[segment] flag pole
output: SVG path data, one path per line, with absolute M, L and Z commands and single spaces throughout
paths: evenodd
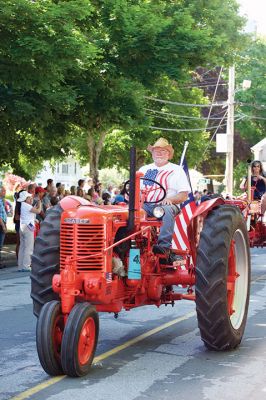
M 185 141 L 183 150 L 180 161 L 180 166 L 184 165 L 183 164 L 186 152 L 189 142 L 187 141 Z
M 187 141 L 185 141 L 183 151 L 181 156 L 180 165 L 183 169 L 185 169 L 186 175 L 191 189 L 191 193 L 193 194 L 193 190 L 191 182 L 188 168 L 187 164 L 185 160 L 186 151 L 188 147 L 189 142 Z M 185 165 L 185 168 L 184 167 Z

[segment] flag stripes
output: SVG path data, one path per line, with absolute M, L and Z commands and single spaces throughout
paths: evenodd
M 172 171 L 159 171 L 156 169 L 149 169 L 145 174 L 143 182 L 143 184 L 146 188 L 149 187 L 147 197 L 147 201 L 149 202 L 156 201 L 161 198 L 163 194 L 163 190 L 156 184 L 153 184 L 155 183 L 149 181 L 145 181 L 145 178 L 155 180 L 161 184 L 165 189 L 167 191 L 168 189 L 167 180 L 169 176 L 174 172 Z
M 172 248 L 175 249 L 185 250 L 190 248 L 189 242 L 187 234 L 187 227 L 190 221 L 197 206 L 195 202 L 191 185 L 190 180 L 188 168 L 185 157 L 182 166 L 186 174 L 191 188 L 191 192 L 189 193 L 188 200 L 181 205 L 181 213 L 177 214 L 172 243 Z

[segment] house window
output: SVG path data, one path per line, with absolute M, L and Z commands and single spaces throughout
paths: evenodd
M 57 173 L 59 173 L 60 172 L 59 163 L 57 165 Z
M 62 164 L 62 174 L 68 174 L 68 164 Z
M 74 166 L 74 173 L 76 176 L 77 172 L 77 164 L 75 161 Z

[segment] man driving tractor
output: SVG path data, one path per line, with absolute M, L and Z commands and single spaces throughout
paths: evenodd
M 172 264 L 180 258 L 171 251 L 172 238 L 174 230 L 175 218 L 180 211 L 178 204 L 182 203 L 187 200 L 190 187 L 185 173 L 182 167 L 168 161 L 173 158 L 174 150 L 171 144 L 164 138 L 159 138 L 154 145 L 149 145 L 147 150 L 151 152 L 154 163 L 140 167 L 140 171 L 144 173 L 144 178 L 147 178 L 147 181 L 143 180 L 143 186 L 147 189 L 148 193 L 147 198 L 148 202 L 144 203 L 143 207 L 149 216 L 153 216 L 153 210 L 158 204 L 151 203 L 160 198 L 162 190 L 156 182 L 159 182 L 166 192 L 166 196 L 160 203 L 164 211 L 162 218 L 162 225 L 160 230 L 160 234 L 158 238 L 158 244 L 153 247 L 154 254 L 164 254 L 167 258 L 167 263 Z

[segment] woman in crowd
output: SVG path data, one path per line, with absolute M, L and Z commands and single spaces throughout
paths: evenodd
M 80 197 L 84 197 L 84 192 L 82 188 L 78 187 L 77 187 L 76 191 L 76 195 Z
M 264 214 L 266 210 L 266 174 L 263 169 L 262 163 L 258 160 L 254 160 L 251 165 L 251 187 L 255 188 L 254 189 L 254 193 L 253 196 L 254 200 L 261 200 L 261 213 Z M 240 185 L 240 189 L 245 190 L 247 189 L 247 177 L 245 177 L 242 181 Z
M 21 207 L 21 203 L 17 201 L 21 192 L 24 190 L 22 189 L 18 191 L 15 191 L 14 195 L 15 207 L 13 221 L 15 225 L 16 239 L 16 247 L 15 252 L 16 250 L 16 257 L 18 261 L 19 248 L 20 244 L 20 232 L 19 234 L 20 228 L 20 217 Z
M 88 191 L 86 197 L 86 199 L 98 205 L 99 205 L 103 204 L 103 200 L 95 190 L 94 186 L 93 188 L 92 186 Z
M 102 198 L 104 206 L 105 205 L 110 205 L 111 203 L 111 195 L 107 192 L 106 192 L 102 194 Z
M 35 215 L 40 213 L 42 209 L 42 204 L 40 199 L 35 207 L 32 206 L 33 198 L 31 194 L 26 191 L 21 191 L 17 200 L 17 201 L 21 203 L 20 218 L 20 244 L 18 258 L 18 270 L 25 272 L 31 270 L 31 256 L 33 251 L 34 243 Z
M 65 189 L 64 185 L 62 185 L 58 187 L 57 190 L 57 194 L 59 201 L 64 197 L 65 197 Z
M 71 186 L 70 189 L 70 194 L 73 195 L 77 195 L 77 190 L 75 186 Z

